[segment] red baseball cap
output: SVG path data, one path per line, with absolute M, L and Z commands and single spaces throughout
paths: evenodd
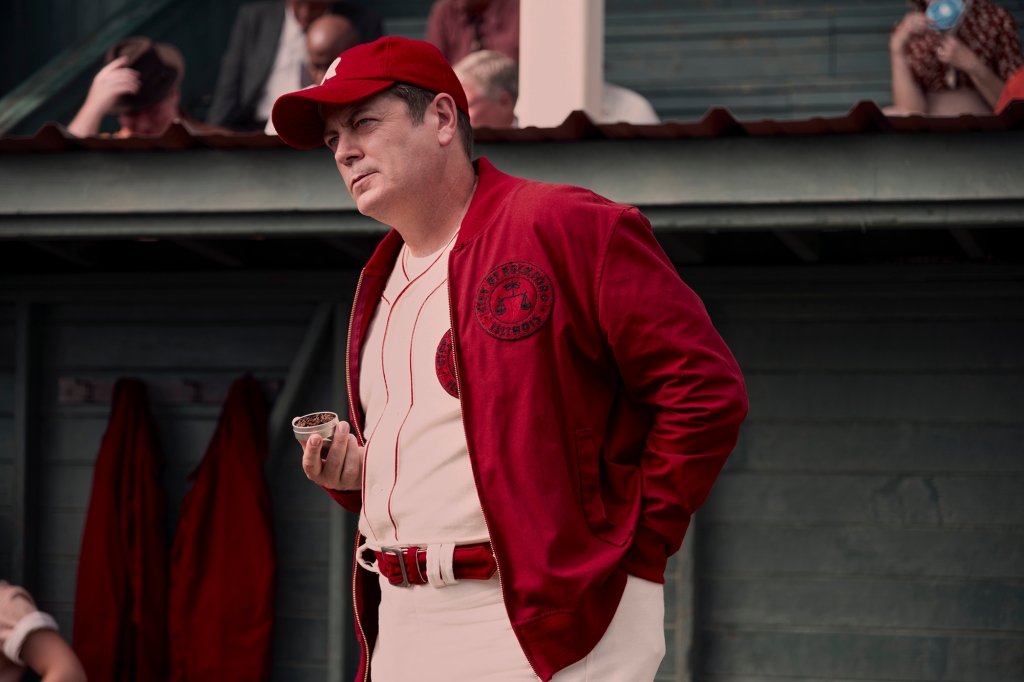
M 391 36 L 350 48 L 341 54 L 330 67 L 320 85 L 283 95 L 276 100 L 272 113 L 272 122 L 282 140 L 291 146 L 303 149 L 310 149 L 323 145 L 324 122 L 320 112 L 321 103 L 348 104 L 370 97 L 400 82 L 416 86 L 437 93 L 446 93 L 454 98 L 457 108 L 468 115 L 468 101 L 459 80 L 441 52 L 432 44 L 423 41 Z

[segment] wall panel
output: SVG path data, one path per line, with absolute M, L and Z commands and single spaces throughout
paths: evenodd
M 15 334 L 15 317 L 14 306 L 9 304 L 0 304 L 0 578 L 10 575 L 13 547 L 12 506 L 14 502 L 14 462 L 13 458 L 14 436 L 13 410 L 14 392 Z
M 666 577 L 666 656 L 658 680 L 687 680 L 689 665 L 702 680 L 932 680 L 1000 682 L 1019 672 L 1024 648 L 1024 522 L 1024 304 L 1024 277 L 1004 270 L 923 268 L 793 269 L 684 270 L 740 362 L 750 387 L 751 413 L 737 445 L 691 533 L 696 568 L 688 568 L 683 554 L 672 559 Z M 285 377 L 315 306 L 260 303 L 181 302 L 162 295 L 159 302 L 118 305 L 87 303 L 49 305 L 43 315 L 42 458 L 40 600 L 70 634 L 77 557 L 93 465 L 109 412 L 107 404 L 60 404 L 56 381 L 66 376 L 111 379 L 128 373 L 154 383 L 184 378 L 223 382 L 247 370 L 264 379 Z M 297 445 L 291 442 L 269 473 L 279 565 L 273 669 L 274 680 L 326 679 L 329 498 L 303 477 Z M 156 401 L 153 407 L 167 463 L 163 477 L 171 500 L 170 531 L 188 485 L 184 478 L 203 455 L 220 411 L 219 402 L 185 404 Z M 9 432 L 11 373 L 0 360 L 0 548 L 11 545 L 2 477 Z M 296 412 L 333 409 L 331 352 L 327 352 Z M 696 588 L 696 645 L 692 663 L 689 654 L 693 584 Z M 0 352 L 5 319 L 0 307 Z
M 737 447 L 698 518 L 699 677 L 706 680 L 946 680 L 994 682 L 1019 678 L 1024 659 L 1024 425 L 1024 356 L 1021 278 L 991 279 L 984 271 L 906 270 L 685 272 L 745 371 L 752 407 Z
M 110 382 L 121 376 L 136 376 L 151 385 L 167 386 L 183 379 L 220 387 L 249 371 L 262 380 L 283 380 L 303 338 L 313 310 L 313 303 L 205 303 L 170 301 L 166 303 L 58 304 L 47 308 L 43 324 L 42 449 L 40 512 L 40 560 L 38 597 L 41 607 L 56 615 L 65 635 L 70 638 L 78 558 L 95 461 L 109 415 L 109 403 L 62 404 L 56 387 L 63 376 Z M 296 459 L 286 457 L 269 476 L 274 514 L 279 573 L 274 650 L 274 672 L 276 679 L 325 679 L 326 642 L 323 634 L 308 636 L 326 623 L 327 550 L 326 532 L 329 497 L 305 479 Z M 168 537 L 172 539 L 182 498 L 191 485 L 185 479 L 203 457 L 220 415 L 220 398 L 206 396 L 200 404 L 172 401 L 151 389 L 151 404 L 166 462 L 162 478 L 169 497 Z M 307 399 L 320 406 L 329 390 L 330 366 L 325 367 Z M 2 394 L 6 385 L 0 379 L 0 410 L 5 409 Z M 6 434 L 0 413 L 0 440 Z M 0 542 L 6 542 L 6 535 L 0 530 Z M 0 485 L 0 506 L 5 499 Z

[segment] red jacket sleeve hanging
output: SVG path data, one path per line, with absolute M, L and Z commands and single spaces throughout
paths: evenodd
M 169 614 L 171 682 L 216 680 L 220 682 L 269 680 L 276 566 L 270 500 L 263 469 L 267 453 L 266 413 L 260 385 L 251 377 L 243 377 L 232 384 L 216 430 L 204 458 L 190 476 L 195 484 L 184 498 L 171 556 Z
M 163 682 L 167 672 L 166 619 L 167 559 L 165 529 L 166 495 L 159 480 L 163 461 L 144 384 L 136 380 L 119 380 L 114 389 L 110 419 L 96 463 L 78 567 L 74 615 L 73 646 L 90 680 L 99 681 Z

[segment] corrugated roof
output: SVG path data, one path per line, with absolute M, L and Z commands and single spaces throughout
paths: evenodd
M 670 139 L 751 136 L 758 137 L 837 135 L 876 133 L 979 132 L 1024 129 L 1024 100 L 1013 102 L 1001 115 L 945 117 L 912 116 L 906 117 L 887 117 L 873 101 L 861 101 L 842 117 L 817 117 L 801 120 L 775 120 L 739 121 L 726 108 L 713 108 L 698 122 L 667 121 L 656 125 L 634 125 L 630 124 L 596 125 L 582 112 L 572 112 L 560 126 L 554 128 L 484 129 L 476 131 L 475 140 L 481 143 L 593 140 L 598 139 Z M 0 153 L 52 152 L 79 149 L 103 151 L 173 150 L 205 147 L 219 149 L 285 147 L 280 138 L 259 133 L 210 134 L 201 132 L 186 123 L 176 122 L 159 138 L 75 138 L 56 122 L 44 125 L 33 136 L 11 136 L 0 138 Z

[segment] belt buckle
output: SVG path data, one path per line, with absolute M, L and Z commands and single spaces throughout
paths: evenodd
M 408 587 L 412 585 L 408 578 L 408 573 L 405 560 L 405 554 L 403 548 L 391 546 L 392 547 L 383 547 L 382 545 L 381 550 L 382 555 L 386 555 L 391 554 L 395 555 L 398 559 L 402 577 L 402 583 L 391 583 L 399 587 Z

